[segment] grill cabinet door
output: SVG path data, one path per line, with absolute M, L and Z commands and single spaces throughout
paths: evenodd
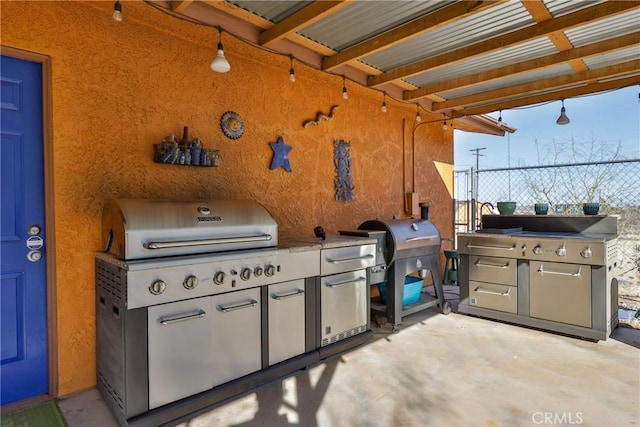
M 585 327 L 591 327 L 591 268 L 587 265 L 581 265 L 546 262 L 530 261 L 530 316 L 537 318 Z
M 304 353 L 305 349 L 305 286 L 304 279 L 292 281 L 268 286 L 268 323 L 269 339 L 268 344 L 269 366 Z
M 213 361 L 212 373 L 214 385 L 219 385 L 261 369 L 261 327 L 260 288 L 251 288 L 251 289 L 226 293 L 212 297 L 213 303 L 213 352 L 202 356 L 209 358 Z
M 367 322 L 367 292 L 366 269 L 357 271 L 321 277 L 321 347 L 365 331 Z
M 213 367 L 211 355 L 213 350 L 212 337 L 211 297 L 202 297 L 195 299 L 154 306 L 148 308 L 149 381 L 149 410 L 182 398 L 213 388 L 213 381 L 210 375 Z

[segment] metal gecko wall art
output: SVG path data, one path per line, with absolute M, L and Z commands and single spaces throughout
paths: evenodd
M 334 180 L 336 190 L 335 195 L 335 199 L 339 201 L 345 201 L 354 200 L 355 198 L 353 191 L 354 190 L 352 174 L 352 164 L 350 156 L 350 143 L 343 140 L 334 140 L 334 163 L 336 171 L 336 176 Z
M 313 125 L 318 125 L 324 120 L 332 120 L 334 117 L 335 111 L 340 107 L 337 105 L 333 105 L 330 110 L 330 112 L 328 115 L 321 113 L 323 112 L 318 112 L 316 116 L 316 120 L 308 120 L 303 123 L 303 127 L 306 128 Z

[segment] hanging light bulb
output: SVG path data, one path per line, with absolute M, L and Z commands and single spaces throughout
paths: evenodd
M 556 124 L 561 125 L 565 125 L 571 122 L 570 121 L 570 120 L 566 114 L 566 110 L 564 106 L 564 98 L 562 101 L 561 113 L 556 122 Z
M 503 123 L 501 113 L 502 110 L 500 110 L 497 124 L 498 127 L 502 127 L 503 125 Z
M 420 113 L 420 108 L 419 104 L 416 104 L 417 108 L 416 119 L 417 122 L 421 122 L 422 120 Z
M 293 57 L 294 56 L 290 55 L 290 66 L 289 79 L 291 82 L 295 82 L 296 80 L 294 67 L 293 69 Z
M 448 124 L 447 126 L 446 118 L 443 123 L 442 129 L 445 130 L 449 129 L 448 128 Z
M 225 73 L 229 71 L 231 67 L 224 55 L 223 46 L 221 41 L 222 31 L 220 27 L 218 27 L 219 35 L 219 41 L 217 47 L 217 54 L 211 63 L 210 66 L 213 71 L 220 73 Z
M 342 95 L 343 99 L 345 99 L 345 100 L 349 98 L 348 92 L 346 86 L 346 82 L 344 74 L 342 77 L 343 82 Z
M 123 18 L 122 13 L 122 6 L 121 2 L 119 0 L 115 1 L 112 16 L 113 19 L 118 22 L 122 22 Z
M 385 113 L 387 112 L 386 96 L 386 92 L 384 92 L 383 95 L 383 101 L 381 107 L 381 111 Z

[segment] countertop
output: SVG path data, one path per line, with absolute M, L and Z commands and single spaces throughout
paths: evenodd
M 376 239 L 354 236 L 332 235 L 327 235 L 325 240 L 311 236 L 299 236 L 279 237 L 278 248 L 284 249 L 288 249 L 292 252 L 301 252 L 313 250 L 317 250 L 350 246 L 370 244 L 375 244 L 377 243 Z

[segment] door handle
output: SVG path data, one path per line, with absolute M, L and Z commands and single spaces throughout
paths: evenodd
M 290 293 L 277 295 L 279 294 L 271 294 L 271 297 L 276 300 L 281 300 L 285 299 L 304 294 L 304 290 L 298 289 L 296 289 L 296 290 Z
M 346 263 L 348 262 L 365 260 L 369 259 L 374 258 L 374 255 L 369 254 L 365 254 L 367 255 L 349 258 L 337 259 L 327 258 L 328 263 L 337 264 Z
M 478 260 L 473 264 L 479 267 L 487 267 L 494 268 L 505 269 L 509 268 L 509 263 L 505 264 L 497 264 L 485 263 Z
M 475 287 L 475 292 L 485 294 L 500 296 L 509 296 L 510 294 L 510 289 L 506 290 L 508 291 L 501 292 L 483 289 L 479 287 Z
M 160 317 L 158 320 L 159 324 L 166 325 L 183 321 L 204 317 L 207 313 L 205 311 L 200 309 L 190 313 L 181 315 L 172 316 L 164 317 Z
M 42 257 L 42 252 L 38 250 L 30 250 L 27 254 L 27 259 L 32 262 L 34 263 L 39 261 Z
M 355 279 L 349 279 L 344 281 L 336 282 L 325 282 L 325 286 L 332 288 L 338 287 L 354 283 L 363 282 L 361 281 L 366 281 L 365 277 L 359 276 L 361 277 L 359 277 Z
M 514 245 L 509 246 L 487 245 L 477 245 L 469 243 L 465 246 L 470 249 L 490 249 L 501 250 L 512 251 L 514 250 L 516 246 Z
M 257 305 L 257 301 L 250 298 L 249 302 L 241 304 L 235 305 L 231 305 L 227 306 L 219 305 L 218 304 L 216 308 L 220 311 L 225 313 L 237 310 L 249 308 L 253 307 Z
M 581 267 L 579 267 L 577 272 L 575 273 L 569 273 L 550 270 L 545 270 L 543 269 L 543 265 L 541 264 L 537 271 L 540 275 L 549 274 L 553 275 L 566 276 L 580 278 L 581 276 Z

